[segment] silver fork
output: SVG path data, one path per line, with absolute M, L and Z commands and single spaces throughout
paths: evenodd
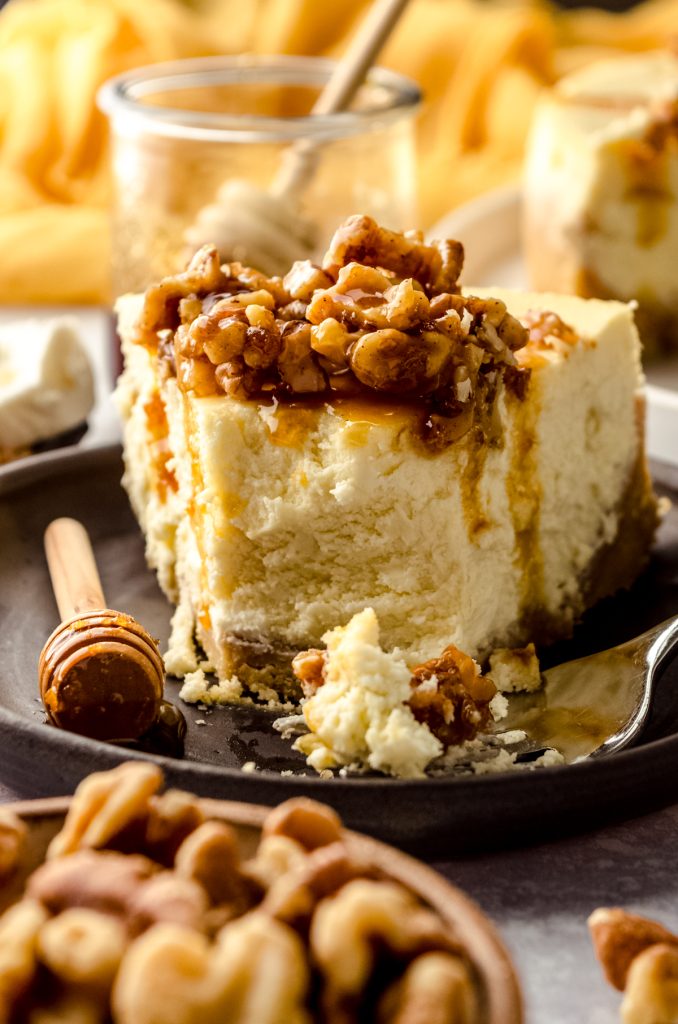
M 527 733 L 527 740 L 510 749 L 517 751 L 519 761 L 527 760 L 551 746 L 559 751 L 568 763 L 587 757 L 600 757 L 619 751 L 630 744 L 639 734 L 647 720 L 657 676 L 678 645 L 678 616 L 669 619 L 632 640 L 613 648 L 551 668 L 544 673 L 544 687 L 535 693 L 509 695 L 509 715 L 496 724 L 495 732 L 518 729 Z

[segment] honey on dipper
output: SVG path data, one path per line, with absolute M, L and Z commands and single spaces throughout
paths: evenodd
M 45 534 L 45 549 L 54 591 L 62 621 L 46 642 L 39 660 L 39 682 L 42 699 L 51 723 L 61 728 L 97 739 L 112 741 L 137 741 L 158 726 L 162 732 L 167 713 L 163 703 L 164 667 L 157 643 L 131 615 L 107 608 L 88 536 L 83 526 L 75 520 L 62 518 L 51 523 Z

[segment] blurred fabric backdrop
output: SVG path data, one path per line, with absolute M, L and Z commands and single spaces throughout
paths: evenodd
M 107 302 L 109 250 L 107 139 L 106 122 L 95 106 L 96 89 L 108 77 L 141 64 L 198 55 L 226 53 L 340 54 L 367 5 L 367 0 L 193 0 L 190 4 L 176 0 L 13 0 L 0 11 L 0 302 Z M 472 196 L 518 176 L 525 137 L 537 93 L 565 72 L 606 54 L 665 46 L 678 27 L 678 0 L 648 0 L 623 15 L 591 9 L 565 11 L 536 0 L 414 0 L 379 61 L 418 80 L 427 100 L 418 124 L 419 190 L 422 227 Z

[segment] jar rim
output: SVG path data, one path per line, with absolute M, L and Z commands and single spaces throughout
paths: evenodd
M 381 67 L 372 67 L 366 77 L 367 84 L 374 86 L 386 95 L 388 102 L 356 110 L 348 110 L 332 114 L 285 117 L 207 112 L 157 106 L 144 102 L 144 98 L 158 92 L 252 82 L 323 87 L 338 62 L 327 58 L 274 55 L 239 55 L 228 57 L 202 57 L 147 65 L 119 75 L 105 82 L 97 94 L 97 103 L 117 129 L 169 136 L 186 140 L 214 142 L 288 142 L 302 138 L 314 141 L 338 140 L 415 114 L 422 100 L 422 92 L 414 81 L 394 71 Z

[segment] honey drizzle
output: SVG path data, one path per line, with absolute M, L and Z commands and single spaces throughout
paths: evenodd
M 176 493 L 178 489 L 178 483 L 174 472 L 167 466 L 172 454 L 169 444 L 169 427 L 164 403 L 158 389 L 145 403 L 143 407 L 146 417 L 148 432 L 152 439 L 151 446 L 151 456 L 155 477 L 154 484 L 161 501 L 165 502 L 168 489 Z
M 488 453 L 489 447 L 483 431 L 481 427 L 475 426 L 467 437 L 467 457 L 460 478 L 460 485 L 462 508 L 463 515 L 467 526 L 467 534 L 470 541 L 476 543 L 480 533 L 489 527 L 490 521 L 484 509 L 480 489 Z
M 545 605 L 544 580 L 544 563 L 539 534 L 542 493 L 541 485 L 538 481 L 538 444 L 536 430 L 540 409 L 534 393 L 531 401 L 521 402 L 511 397 L 509 407 L 513 412 L 513 439 L 506 488 L 515 541 L 514 563 L 520 576 L 519 593 L 521 617 L 528 620 Z

